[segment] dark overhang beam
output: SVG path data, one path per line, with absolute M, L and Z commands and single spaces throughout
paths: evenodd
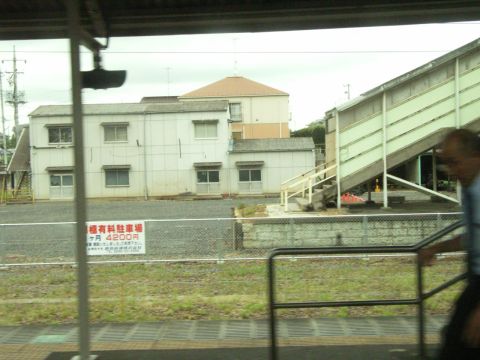
M 104 15 L 99 5 L 98 0 L 85 0 L 85 4 L 86 10 L 91 20 L 94 31 L 94 35 L 98 37 L 108 38 L 107 26 Z
M 159 0 L 155 2 L 107 0 L 83 0 L 82 26 L 96 37 L 104 37 L 162 35 L 206 33 L 276 31 L 394 25 L 480 20 L 480 3 L 476 1 L 445 0 L 421 1 L 349 1 L 345 0 L 329 1 L 285 1 L 254 2 L 245 0 L 217 1 L 173 1 Z M 64 8 L 60 7 L 43 8 L 42 1 L 31 2 L 24 0 L 8 0 L 30 5 L 23 11 L 19 8 L 5 7 L 0 3 L 0 32 L 0 40 L 60 38 L 68 37 Z

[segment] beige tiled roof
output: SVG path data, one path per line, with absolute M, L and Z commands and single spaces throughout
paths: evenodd
M 226 97 L 249 96 L 260 96 L 283 95 L 288 95 L 287 93 L 262 84 L 240 76 L 235 76 L 231 77 L 228 77 L 213 83 L 206 86 L 183 95 L 181 97 L 186 98 L 209 97 Z

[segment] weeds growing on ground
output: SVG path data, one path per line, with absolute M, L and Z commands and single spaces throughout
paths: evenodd
M 262 261 L 237 262 L 233 261 L 220 264 L 208 263 L 115 264 L 90 266 L 90 316 L 92 323 L 154 321 L 169 319 L 203 319 L 208 320 L 231 319 L 255 319 L 267 317 L 267 281 L 266 264 Z M 353 259 L 321 259 L 277 260 L 277 300 L 285 302 L 416 298 L 415 272 L 412 260 L 403 258 L 357 258 Z M 77 316 L 76 293 L 76 269 L 69 266 L 51 266 L 31 268 L 11 268 L 0 271 L 0 325 L 27 324 L 54 324 L 74 322 Z M 415 315 L 416 308 L 412 306 L 383 306 L 373 307 L 306 309 L 278 311 L 281 317 L 333 316 L 337 317 Z M 429 290 L 462 271 L 461 260 L 450 258 L 442 260 L 440 264 L 425 271 L 425 284 Z M 426 307 L 431 314 L 444 314 L 448 311 L 461 286 L 457 285 L 427 300 Z

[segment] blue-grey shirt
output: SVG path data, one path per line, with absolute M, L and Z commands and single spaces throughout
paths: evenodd
M 462 203 L 466 228 L 464 239 L 464 247 L 467 252 L 468 264 L 468 270 L 471 275 L 476 275 L 480 276 L 480 174 L 477 174 L 477 176 L 469 187 L 464 189 L 463 194 L 463 203 Z

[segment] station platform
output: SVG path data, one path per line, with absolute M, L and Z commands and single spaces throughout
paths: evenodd
M 91 353 L 98 355 L 97 360 L 179 360 L 265 360 L 269 359 L 269 339 L 268 324 L 266 320 L 231 320 L 209 321 L 162 321 L 157 323 L 107 324 L 91 324 Z M 356 318 L 286 319 L 278 321 L 279 337 L 279 360 L 363 360 L 387 360 L 418 359 L 416 317 L 366 317 Z M 49 326 L 10 326 L 0 327 L 0 360 L 69 360 L 78 353 L 77 336 L 77 327 L 73 325 L 53 325 Z M 426 330 L 426 340 L 429 354 L 433 354 L 439 340 L 439 335 L 446 320 L 444 316 L 427 317 Z
M 408 360 L 419 359 L 416 350 L 410 345 L 395 346 L 389 345 L 359 345 L 355 346 L 308 346 L 284 347 L 280 348 L 278 360 L 388 360 Z M 159 350 L 128 350 L 104 351 L 96 353 L 97 357 L 96 360 L 269 360 L 268 348 L 262 347 L 256 348 L 227 348 L 205 349 Z M 46 360 L 71 360 L 76 353 L 57 352 L 48 356 Z

